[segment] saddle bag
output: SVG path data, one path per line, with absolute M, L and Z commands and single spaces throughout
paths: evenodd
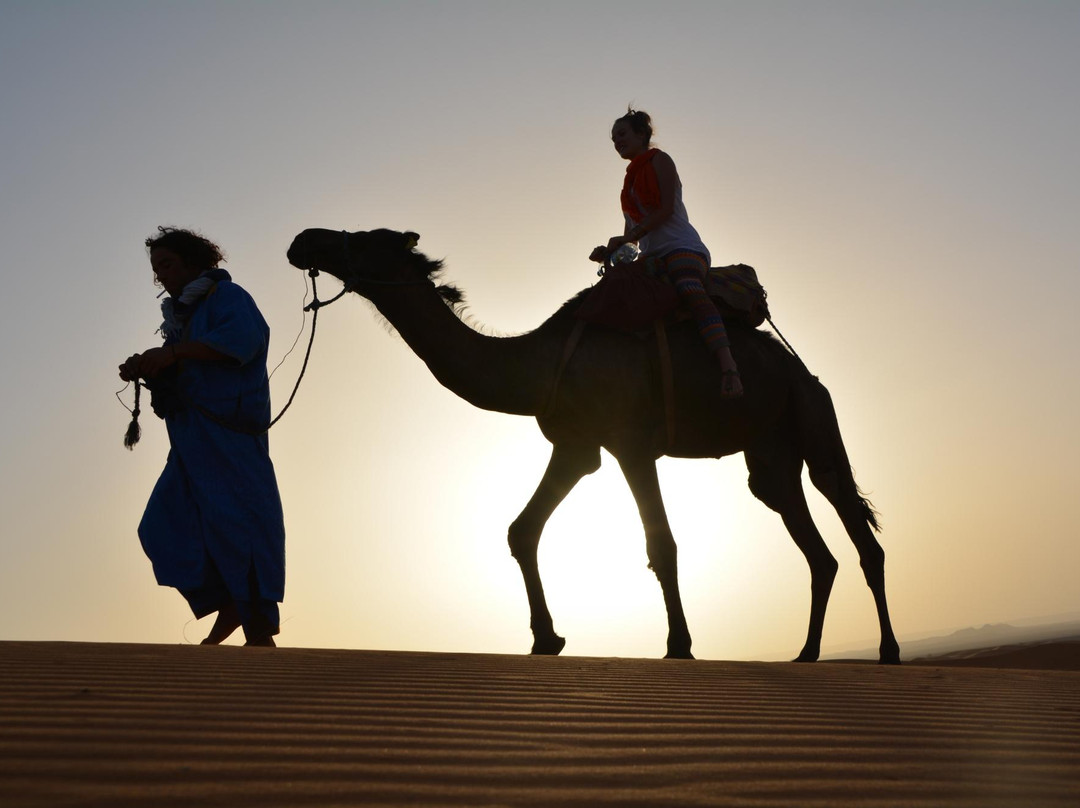
M 723 317 L 735 316 L 745 321 L 752 327 L 758 328 L 769 315 L 766 292 L 759 282 L 755 271 L 752 267 L 742 264 L 736 264 L 722 267 L 713 267 L 708 271 L 705 283 L 706 291 L 717 304 Z

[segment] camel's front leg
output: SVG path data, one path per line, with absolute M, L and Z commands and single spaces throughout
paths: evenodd
M 558 655 L 565 645 L 565 639 L 555 633 L 551 616 L 548 609 L 538 568 L 537 553 L 540 538 L 547 520 L 582 477 L 600 468 L 599 447 L 572 447 L 555 445 L 548 466 L 536 491 L 521 513 L 508 529 L 508 540 L 511 553 L 518 562 L 523 576 L 530 608 L 530 624 L 534 638 L 531 654 Z
M 677 548 L 666 516 L 653 457 L 649 455 L 631 457 L 619 456 L 618 460 L 638 506 L 645 532 L 649 566 L 655 573 L 660 583 L 667 611 L 669 629 L 666 658 L 692 659 L 691 640 L 682 605 L 678 582 L 677 561 Z

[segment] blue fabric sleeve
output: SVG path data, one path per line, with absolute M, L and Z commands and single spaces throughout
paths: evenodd
M 231 281 L 218 284 L 212 293 L 208 296 L 203 305 L 207 307 L 206 329 L 193 338 L 235 360 L 240 365 L 246 364 L 266 349 L 265 324 L 249 294 Z

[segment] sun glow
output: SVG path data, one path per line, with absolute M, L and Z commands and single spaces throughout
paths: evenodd
M 667 631 L 666 613 L 661 588 L 648 563 L 644 533 L 635 502 L 615 460 L 604 451 L 601 469 L 583 479 L 554 513 L 543 532 L 539 553 L 540 571 L 556 631 L 567 638 L 566 654 L 658 657 L 664 653 Z M 732 638 L 761 634 L 752 609 L 742 609 L 768 588 L 770 569 L 760 570 L 755 560 L 774 549 L 787 555 L 796 575 L 806 573 L 799 552 L 788 542 L 778 519 L 747 493 L 744 468 L 739 458 L 694 461 L 662 459 L 659 464 L 662 491 L 680 555 L 680 583 L 688 620 L 700 653 L 718 657 Z M 546 445 L 530 441 L 531 449 L 496 483 L 491 493 L 496 501 L 514 504 L 502 510 L 503 524 L 488 524 L 488 529 L 501 535 L 531 494 L 547 461 Z M 709 635 L 707 619 L 716 614 L 730 615 L 730 623 L 720 635 Z M 520 604 L 526 603 L 524 589 L 514 564 L 513 585 L 503 593 Z M 482 576 L 506 576 L 510 568 L 503 558 L 492 557 Z M 780 531 L 786 540 L 761 547 L 761 530 Z M 794 642 L 782 635 L 775 642 L 782 648 Z

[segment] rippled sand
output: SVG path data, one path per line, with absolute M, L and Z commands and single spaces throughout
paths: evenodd
M 1080 672 L 977 666 L 963 666 L 769 663 L 250 648 L 66 643 L 0 642 L 0 806 L 350 806 L 354 805 L 567 806 L 795 805 L 800 806 L 1075 806 L 1080 792 Z M 1080 660 L 1080 643 L 1062 650 L 1064 660 Z

